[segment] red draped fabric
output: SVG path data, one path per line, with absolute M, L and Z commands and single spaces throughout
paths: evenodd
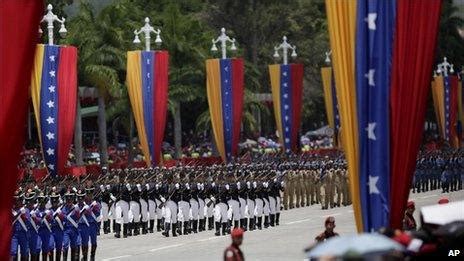
M 292 140 L 291 148 L 294 153 L 298 152 L 298 142 L 299 144 L 298 133 L 300 128 L 302 105 L 303 75 L 304 73 L 303 64 L 291 64 L 291 80 L 292 84 L 291 88 L 294 88 L 291 90 L 292 96 L 292 119 L 292 125 L 293 123 L 291 136 Z
M 233 98 L 232 96 L 233 112 L 233 122 L 232 127 L 233 125 L 232 142 L 232 155 L 237 156 L 237 149 L 240 137 L 241 123 L 243 107 L 244 83 L 244 68 L 243 59 L 236 58 L 231 60 L 232 64 L 232 92 Z
M 404 0 L 397 0 L 397 24 L 394 39 L 391 90 L 391 158 L 392 162 L 391 175 L 391 209 L 391 218 L 390 223 L 393 228 L 400 228 L 409 194 L 409 190 L 412 180 L 412 176 L 422 136 L 426 105 L 426 99 L 429 91 L 436 43 L 441 5 L 441 0 L 416 1 Z
M 59 120 L 58 151 L 58 172 L 59 174 L 64 171 L 65 165 L 68 158 L 68 154 L 73 137 L 75 121 L 77 96 L 77 48 L 70 46 L 60 48 L 60 59 L 58 73 L 59 98 L 58 105 L 59 103 L 58 114 Z
M 11 216 L 12 198 L 19 172 L 17 165 L 20 158 L 20 152 L 24 142 L 29 93 L 30 78 L 35 48 L 38 38 L 37 30 L 43 8 L 43 1 L 17 0 L 1 0 L 0 5 L 0 143 L 2 147 L 0 151 L 0 173 L 1 177 L 0 190 L 0 261 L 9 259 L 11 224 Z
M 155 64 L 154 68 L 155 78 L 154 94 L 155 100 L 153 104 L 154 130 L 154 155 L 151 156 L 156 165 L 159 165 L 162 159 L 161 153 L 161 149 L 164 136 L 165 127 L 166 121 L 167 103 L 168 95 L 168 69 L 169 55 L 167 51 L 157 51 L 155 55 Z

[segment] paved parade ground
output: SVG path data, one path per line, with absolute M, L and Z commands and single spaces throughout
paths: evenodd
M 315 236 L 323 231 L 323 224 L 326 216 L 334 216 L 336 220 L 336 226 L 335 231 L 341 234 L 355 233 L 355 226 L 352 206 L 336 208 L 322 211 L 320 205 L 314 205 L 310 207 L 282 211 L 280 226 L 266 229 L 253 231 L 245 233 L 242 248 L 246 260 L 304 260 L 304 254 L 303 249 L 313 243 Z M 103 235 L 99 238 L 97 254 L 97 260 L 135 260 L 139 261 L 146 260 L 222 260 L 222 252 L 231 241 L 229 236 L 214 237 L 214 231 L 208 231 L 197 234 L 166 238 L 162 236 L 160 232 L 121 239 L 114 238 L 112 234 Z M 427 205 L 435 204 L 444 194 L 437 190 L 429 192 L 410 195 L 417 205 L 415 215 L 417 221 L 420 207 Z M 464 190 L 447 194 L 451 201 L 464 200 Z

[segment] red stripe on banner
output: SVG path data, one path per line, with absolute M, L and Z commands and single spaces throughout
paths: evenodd
M 232 140 L 232 155 L 235 157 L 237 154 L 237 150 L 240 139 L 241 124 L 243 108 L 244 84 L 244 66 L 243 59 L 239 58 L 234 58 L 236 59 L 231 59 L 232 69 L 232 90 L 233 118 L 233 122 L 232 129 L 233 127 Z
M 154 155 L 152 155 L 153 162 L 157 165 L 159 165 L 162 159 L 161 154 L 161 149 L 164 136 L 165 127 L 166 121 L 167 105 L 168 93 L 168 73 L 169 55 L 167 51 L 157 51 L 155 54 L 155 58 L 154 75 L 155 83 L 154 90 L 153 115 L 154 127 L 153 125 L 154 133 Z
M 291 88 L 292 100 L 292 114 L 291 139 L 292 145 L 291 143 L 291 148 L 293 152 L 297 152 L 299 143 L 298 134 L 300 126 L 301 120 L 302 103 L 303 77 L 304 73 L 303 64 L 290 64 L 291 80 L 292 84 Z
M 450 78 L 451 89 L 450 98 L 450 145 L 454 147 L 454 148 L 458 148 L 459 146 L 459 141 L 457 131 L 458 106 L 458 77 L 455 75 L 451 76 L 449 76 Z
M 11 232 L 11 218 L 12 196 L 14 192 L 19 171 L 17 167 L 20 157 L 20 152 L 24 143 L 28 102 L 30 94 L 29 89 L 31 77 L 31 70 L 34 59 L 34 53 L 38 38 L 37 31 L 43 8 L 43 1 L 15 0 L 1 0 L 0 5 L 0 87 L 0 143 L 2 147 L 0 151 L 0 173 L 1 177 L 0 190 L 0 261 L 10 260 Z
M 58 131 L 57 135 L 58 149 L 57 159 L 58 163 L 57 169 L 59 174 L 63 173 L 68 157 L 69 151 L 73 137 L 74 132 L 77 98 L 77 48 L 70 46 L 65 47 L 60 47 L 60 56 L 58 68 L 58 74 L 57 79 L 58 85 L 56 89 L 58 93 Z
M 441 0 L 417 1 L 397 0 L 397 16 L 393 50 L 391 90 L 390 96 L 391 100 L 391 155 L 390 214 L 390 221 L 392 228 L 401 228 L 412 179 L 412 175 L 415 168 L 417 155 L 422 136 L 425 116 L 426 102 L 431 79 L 434 54 L 436 43 L 441 5 Z

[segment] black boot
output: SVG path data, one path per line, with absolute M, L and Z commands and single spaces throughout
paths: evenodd
M 119 224 L 114 220 L 111 222 L 113 222 L 112 225 L 113 232 L 114 231 L 116 230 L 116 226 Z
M 66 261 L 67 261 L 68 251 L 68 249 L 64 249 L 63 252 L 63 260 Z M 56 260 L 58 260 L 57 258 Z
M 123 238 L 127 238 L 128 237 L 129 223 L 125 224 L 123 224 Z
M 42 251 L 42 260 L 46 261 L 48 258 L 48 253 Z
M 264 228 L 268 228 L 269 226 L 269 217 L 270 216 L 266 215 L 264 221 Z
M 132 236 L 133 234 L 132 235 L 133 223 L 131 222 L 126 224 L 127 230 L 127 236 Z
M 162 230 L 161 227 L 162 223 L 162 219 L 157 219 L 157 223 L 156 228 L 157 232 L 160 232 Z
M 177 237 L 176 230 L 176 223 L 173 223 L 172 226 L 173 226 L 172 229 L 172 233 L 173 237 Z
M 165 229 L 164 224 L 165 226 L 166 221 L 165 223 L 165 218 L 162 218 L 161 221 L 160 228 L 161 226 L 161 231 L 164 231 Z
M 208 220 L 208 230 L 213 230 L 214 218 L 213 217 L 209 217 Z
M 239 221 L 238 220 L 234 220 L 234 228 L 238 228 L 239 226 Z
M 117 238 L 119 238 L 122 236 L 120 235 L 121 229 L 120 224 L 114 224 L 113 229 L 115 233 L 115 235 L 113 235 Z
M 240 227 L 244 230 L 245 230 L 245 226 L 244 221 L 246 219 L 241 218 L 243 219 L 240 219 Z
M 133 222 L 134 232 L 134 236 L 136 236 L 140 234 L 140 222 Z
M 144 234 L 144 235 L 148 233 L 147 227 L 148 225 L 148 221 L 146 222 L 142 222 L 142 234 Z
M 223 222 L 222 225 L 222 235 L 226 235 L 227 231 L 226 232 L 227 228 L 227 222 Z
M 76 258 L 76 250 L 75 248 L 71 248 L 70 255 L 70 257 L 71 261 L 78 260 L 78 258 Z
M 93 245 L 91 246 L 90 261 L 95 261 L 95 257 L 97 246 L 98 245 Z
M 74 257 L 75 259 L 73 260 L 79 261 L 80 255 L 80 247 L 76 247 L 76 248 L 75 252 L 76 250 Z
M 104 234 L 106 234 L 110 233 L 110 220 L 106 220 L 108 221 L 104 221 Z
M 55 255 L 55 260 L 57 261 L 61 261 L 61 257 L 62 251 L 60 250 L 56 250 Z M 27 259 L 25 260 L 27 261 Z M 53 253 L 52 254 L 53 256 Z
M 278 226 L 279 226 L 280 212 L 278 213 L 276 213 L 275 220 L 275 225 Z
M 188 224 L 189 222 L 184 221 L 183 224 L 184 228 L 183 233 L 185 235 L 189 234 L 190 232 Z
M 204 219 L 199 219 L 198 222 L 198 232 L 200 232 L 204 231 L 204 229 L 203 225 Z
M 162 231 L 162 235 L 166 236 L 164 237 L 169 237 L 170 223 L 165 223 L 164 225 L 165 229 L 163 233 Z M 173 230 L 173 232 L 174 234 L 175 230 Z
M 275 223 L 275 214 L 270 214 L 270 218 L 269 216 L 270 220 L 270 226 L 273 227 L 274 227 Z
M 262 230 L 262 217 L 258 217 L 257 220 L 257 228 L 260 230 Z
M 221 223 L 219 222 L 215 222 L 216 230 L 215 236 L 220 236 L 220 231 Z
M 255 229 L 255 218 L 250 218 L 250 224 L 249 229 L 250 231 L 254 231 Z
M 154 221 L 155 220 L 151 219 L 149 221 L 149 226 L 148 231 L 149 233 L 153 233 L 154 231 Z
M 192 223 L 193 223 L 192 230 L 193 233 L 198 233 L 198 224 L 199 220 L 193 220 Z
M 77 259 L 83 261 L 87 261 L 88 255 L 88 246 L 83 246 L 81 247 L 82 249 L 82 259 Z
M 244 220 L 243 223 L 244 221 L 244 226 L 243 227 L 244 231 L 247 231 L 248 229 L 248 219 L 246 218 L 242 219 Z
M 177 233 L 180 235 L 182 235 L 182 231 L 183 233 L 182 228 L 182 222 L 177 222 Z

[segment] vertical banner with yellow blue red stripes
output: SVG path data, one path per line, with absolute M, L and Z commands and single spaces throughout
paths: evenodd
M 298 134 L 301 120 L 302 98 L 302 94 L 303 76 L 304 72 L 302 64 L 277 64 L 268 66 L 270 74 L 272 95 L 277 128 L 279 135 L 279 139 L 285 153 L 296 152 L 298 148 Z
M 218 150 L 222 159 L 226 162 L 230 162 L 237 154 L 237 147 L 239 143 L 243 105 L 244 85 L 244 68 L 243 59 L 236 58 L 230 59 L 210 59 L 206 60 L 207 83 L 207 94 L 213 132 Z
M 37 45 L 31 83 L 31 93 L 38 132 L 45 164 L 48 172 L 52 176 L 59 174 L 63 174 L 74 132 L 75 116 L 77 93 L 77 48 L 70 46 L 66 46 L 46 45 L 41 44 Z
M 334 146 L 338 147 L 340 142 L 338 135 L 340 128 L 340 119 L 338 105 L 337 97 L 336 93 L 335 80 L 333 76 L 333 72 L 332 67 L 322 67 L 321 70 L 322 81 L 323 87 L 325 106 L 326 110 L 326 114 L 329 126 L 334 132 L 333 138 Z
M 127 53 L 127 87 L 139 138 L 142 150 L 147 166 L 154 166 L 159 165 L 162 161 L 161 149 L 164 135 L 166 120 L 168 92 L 168 68 L 169 56 L 167 51 L 131 51 Z

